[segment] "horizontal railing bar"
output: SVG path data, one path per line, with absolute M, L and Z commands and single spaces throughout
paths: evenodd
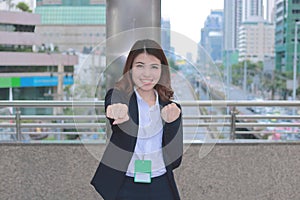
M 20 128 L 26 128 L 39 127 L 44 128 L 48 127 L 52 128 L 55 127 L 59 128 L 63 128 L 72 127 L 70 128 L 77 127 L 86 127 L 90 128 L 93 127 L 106 126 L 106 123 L 22 123 Z M 289 127 L 287 126 L 295 127 L 299 126 L 300 128 L 300 123 L 251 123 L 236 122 L 237 127 Z M 184 128 L 185 127 L 208 127 L 212 126 L 217 127 L 230 126 L 231 124 L 227 122 L 222 123 L 210 122 L 202 122 L 200 123 L 183 123 Z M 7 128 L 15 128 L 15 123 L 2 123 L 1 122 L 0 127 Z
M 183 106 L 218 106 L 222 107 L 235 106 L 243 107 L 252 106 L 277 106 L 292 107 L 296 107 L 300 106 L 300 101 L 285 101 L 283 100 L 279 101 L 275 100 L 269 101 L 248 101 L 244 100 L 234 101 L 230 100 L 226 101 L 219 100 L 205 101 L 200 100 L 202 101 L 177 101 Z
M 15 118 L 15 116 L 13 115 L 0 115 L 0 119 L 3 120 L 1 119 L 6 120 L 14 120 Z
M 84 135 L 85 134 L 90 135 L 95 134 L 100 135 L 107 134 L 104 132 L 43 132 L 39 133 L 35 132 L 22 132 L 22 135 L 26 135 L 30 134 L 35 135 L 78 135 L 76 134 L 80 135 Z
M 237 106 L 243 107 L 250 106 L 274 106 L 295 107 L 299 107 L 300 105 L 300 101 L 286 101 L 282 100 L 262 101 L 251 101 L 241 100 L 237 101 L 227 100 L 214 100 L 210 101 L 206 100 L 205 101 L 199 100 L 197 101 L 176 101 L 179 103 L 183 106 L 222 106 L 220 107 Z M 49 101 L 24 101 L 18 100 L 16 101 L 0 101 L 0 107 L 67 107 L 65 106 L 71 107 L 69 106 L 76 107 L 84 107 L 95 106 L 99 107 L 104 106 L 104 100 L 94 101 L 89 100 L 85 101 Z
M 237 121 L 236 126 L 240 128 L 243 127 L 289 127 L 287 126 L 295 127 L 300 126 L 300 123 L 244 123 L 238 122 Z M 208 127 L 212 126 L 217 127 L 229 126 L 232 124 L 228 123 L 222 123 L 208 122 L 206 123 L 183 123 L 183 126 L 186 127 Z
M 104 119 L 107 117 L 104 115 L 21 115 L 21 117 L 20 118 L 24 120 L 34 119 L 96 119 Z M 237 115 L 235 116 L 239 119 L 300 119 L 300 115 L 263 115 L 265 116 L 257 115 Z M 183 119 L 188 119 L 186 120 L 193 119 L 228 119 L 231 117 L 228 115 L 201 115 L 197 116 L 187 115 L 188 116 L 183 116 Z M 16 116 L 0 116 L 0 119 L 7 120 L 14 120 Z
M 251 131 L 236 131 L 236 134 L 253 134 L 257 135 L 262 134 L 260 135 L 268 134 L 272 134 L 276 133 L 276 131 L 272 132 L 273 131 L 260 131 L 262 132 L 257 131 L 253 131 L 249 130 Z M 299 134 L 300 132 L 295 132 L 287 131 L 288 134 Z
M 14 123 L 0 123 L 0 127 L 5 128 L 15 128 L 16 124 Z
M 32 119 L 34 120 L 38 119 L 42 120 L 47 119 L 56 119 L 60 120 L 67 119 L 78 119 L 82 120 L 89 119 L 93 120 L 104 119 L 106 118 L 105 115 L 21 115 L 20 119 L 21 118 L 23 120 L 28 120 Z
M 263 115 L 265 116 L 257 115 L 236 115 L 237 118 L 242 119 L 300 119 L 300 116 L 298 115 L 279 115 L 281 116 L 277 115 Z
M 104 135 L 107 133 L 105 132 L 39 132 L 41 133 L 35 132 L 22 132 L 22 135 L 30 135 L 28 134 L 37 135 L 77 135 L 75 134 L 81 135 L 85 135 L 83 134 L 90 135 L 94 135 L 92 134 L 100 135 Z M 259 131 L 254 131 L 250 130 L 248 131 L 236 131 L 236 134 L 250 134 L 259 135 L 270 134 L 279 133 L 279 132 L 273 131 L 263 131 L 265 130 Z M 223 134 L 229 134 L 229 132 L 227 131 L 218 132 L 210 131 L 205 131 L 207 132 L 199 133 L 189 132 L 185 132 L 185 135 L 195 135 L 196 138 L 196 134 L 197 135 L 216 134 L 214 135 Z M 0 136 L 3 135 L 15 135 L 15 132 L 0 132 Z M 287 134 L 300 134 L 300 132 L 286 131 Z M 284 133 L 282 132 L 280 132 L 280 133 Z
M 28 128 L 39 127 L 44 128 L 42 127 L 55 128 L 89 128 L 95 128 L 101 126 L 106 126 L 106 123 L 37 123 L 39 124 L 33 123 L 23 123 L 22 125 L 21 123 L 21 128 Z
M 197 116 L 193 115 L 183 115 L 183 119 L 229 119 L 230 117 L 230 115 L 201 115 Z
M 299 127 L 300 125 L 300 123 L 236 123 L 236 126 L 239 127 Z
M 103 107 L 104 105 L 104 101 L 0 101 L 0 107 L 91 107 L 89 106 Z
M 35 135 L 60 135 L 58 134 L 65 135 L 77 135 L 75 134 L 82 135 L 86 134 L 89 135 L 94 134 L 101 135 L 106 134 L 106 132 L 22 132 L 22 135 L 26 135 L 30 134 Z M 269 134 L 278 133 L 275 131 L 264 131 L 266 130 L 258 131 L 254 131 L 250 130 L 248 131 L 236 131 L 236 134 L 263 134 Z M 219 133 L 214 131 L 206 131 L 202 133 L 186 132 L 185 131 L 185 135 L 198 135 L 215 134 L 229 134 L 229 132 L 227 131 L 223 131 Z M 15 135 L 15 132 L 0 132 L 0 136 L 3 135 Z M 299 134 L 300 132 L 286 131 L 286 133 L 293 134 Z
M 185 127 L 212 127 L 210 126 L 218 127 L 229 126 L 232 124 L 228 123 L 211 123 L 207 122 L 209 123 L 185 123 L 187 124 L 183 123 L 184 128 Z
M 236 118 L 239 119 L 300 119 L 300 116 L 298 115 L 264 115 L 265 116 L 257 115 L 236 115 Z M 195 116 L 189 115 L 191 116 L 183 116 L 183 119 L 189 120 L 196 119 L 228 119 L 231 117 L 228 115 L 215 115 L 217 116 L 209 115 L 205 115 Z

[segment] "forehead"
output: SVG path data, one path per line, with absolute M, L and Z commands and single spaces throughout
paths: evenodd
M 142 53 L 136 56 L 133 62 L 134 63 L 140 62 L 144 63 L 157 64 L 161 64 L 161 61 L 156 57 L 150 54 L 144 53 Z

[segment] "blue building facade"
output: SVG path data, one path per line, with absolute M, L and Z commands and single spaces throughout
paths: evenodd
M 212 10 L 210 15 L 207 18 L 205 22 L 204 26 L 201 30 L 201 39 L 200 44 L 211 58 L 214 62 L 221 62 L 222 60 L 223 39 L 223 10 Z M 204 59 L 205 60 L 206 59 L 207 55 L 202 55 L 205 53 L 201 53 L 201 50 L 199 53 L 200 61 Z

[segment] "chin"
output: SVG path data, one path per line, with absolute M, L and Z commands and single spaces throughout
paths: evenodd
M 144 85 L 138 88 L 141 90 L 146 91 L 153 90 L 154 89 L 154 85 Z

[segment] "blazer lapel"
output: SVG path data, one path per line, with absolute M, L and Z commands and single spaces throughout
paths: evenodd
M 136 127 L 136 130 L 134 130 L 134 133 L 131 133 L 132 137 L 131 136 L 130 144 L 134 153 L 134 150 L 136 143 L 138 131 L 139 122 L 138 111 L 137 98 L 135 93 L 134 91 L 130 99 L 129 104 L 129 116 L 132 120 L 133 125 L 132 126 Z

